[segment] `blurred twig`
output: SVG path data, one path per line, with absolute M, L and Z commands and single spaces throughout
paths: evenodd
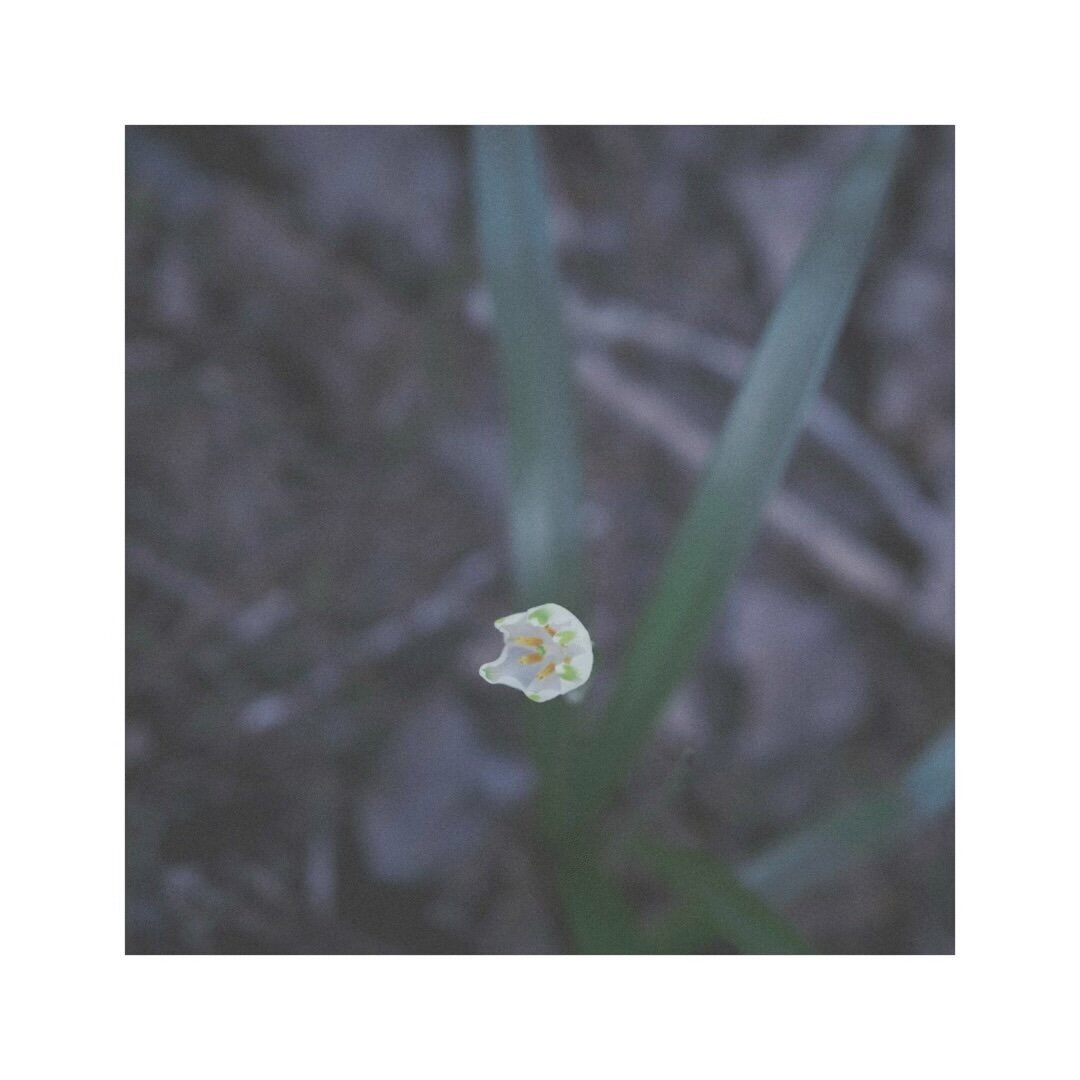
M 915 625 L 938 640 L 949 641 L 951 626 L 927 624 L 920 616 L 921 608 L 916 585 L 896 565 L 795 494 L 780 491 L 766 509 L 766 521 L 773 530 L 795 546 L 822 572 L 839 585 L 905 625 Z M 579 368 L 582 381 L 595 400 L 638 428 L 682 463 L 695 470 L 705 465 L 713 440 L 694 420 L 641 384 L 621 374 L 614 362 L 599 353 L 590 353 L 580 357 Z
M 820 396 L 807 422 L 807 432 L 864 482 L 903 533 L 928 553 L 936 553 L 948 533 L 948 515 L 926 498 L 896 460 L 840 407 L 824 396 Z M 583 341 L 608 348 L 627 343 L 669 357 L 681 357 L 733 384 L 741 379 L 752 349 L 731 339 L 704 333 L 659 313 L 642 310 L 624 303 L 591 304 L 577 296 L 568 301 L 569 323 Z
M 177 566 L 143 545 L 129 542 L 127 546 L 127 569 L 129 576 L 141 580 L 153 589 L 178 601 L 199 621 L 215 621 L 227 618 L 233 610 L 231 603 L 212 586 L 197 575 Z
M 493 581 L 495 576 L 495 560 L 489 552 L 481 549 L 459 560 L 436 589 L 407 610 L 389 615 L 344 645 L 336 656 L 313 669 L 292 688 L 262 695 L 247 704 L 239 713 L 238 727 L 253 734 L 277 726 L 292 719 L 299 713 L 324 703 L 340 691 L 352 673 L 358 669 L 387 659 L 399 653 L 419 639 L 437 633 L 452 623 L 474 595 Z
M 459 560 L 435 590 L 408 609 L 389 615 L 344 644 L 335 656 L 314 668 L 291 688 L 260 695 L 239 710 L 238 727 L 252 734 L 275 727 L 294 718 L 300 712 L 322 704 L 338 693 L 355 670 L 387 659 L 403 651 L 416 640 L 439 632 L 456 618 L 469 599 L 495 579 L 495 560 L 489 552 L 481 549 Z M 128 548 L 128 572 L 182 603 L 189 610 L 192 621 L 200 628 L 210 624 L 224 624 L 235 635 L 248 642 L 250 615 L 258 607 L 266 607 L 266 598 L 237 614 L 233 605 L 213 587 L 194 574 L 181 569 L 141 545 L 131 544 Z M 289 603 L 274 592 L 279 607 Z
M 223 867 L 213 876 L 200 867 L 190 864 L 175 865 L 167 870 L 164 879 L 165 904 L 183 938 L 186 951 L 206 953 L 222 951 L 222 939 L 237 936 L 259 943 L 264 949 L 278 953 L 316 951 L 324 953 L 383 954 L 395 952 L 394 946 L 339 921 L 313 923 L 296 909 L 296 896 L 271 868 L 245 860 Z

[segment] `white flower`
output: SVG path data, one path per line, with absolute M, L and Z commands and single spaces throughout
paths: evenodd
M 592 642 L 587 630 L 571 612 L 557 604 L 544 604 L 497 620 L 494 625 L 503 633 L 504 647 L 498 658 L 480 669 L 480 674 L 487 682 L 517 687 L 532 701 L 543 702 L 568 692 L 584 684 L 590 676 L 593 664 Z

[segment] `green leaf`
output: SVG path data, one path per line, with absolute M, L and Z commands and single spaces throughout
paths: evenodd
M 510 535 L 515 588 L 520 606 L 558 602 L 583 617 L 581 581 L 581 480 L 576 387 L 564 335 L 555 260 L 549 237 L 539 154 L 533 130 L 525 127 L 478 127 L 472 133 L 474 197 L 484 273 L 493 299 L 496 339 L 509 412 L 511 462 Z M 580 712 L 559 697 L 538 707 L 530 703 L 523 719 L 527 739 L 540 773 L 540 821 L 549 838 L 557 840 L 568 833 L 568 763 L 581 721 Z
M 777 908 L 794 902 L 810 890 L 834 881 L 856 866 L 882 857 L 916 833 L 919 828 L 943 814 L 953 804 L 954 738 L 951 726 L 932 741 L 900 780 L 873 795 L 853 801 L 772 846 L 734 872 L 740 883 Z M 709 947 L 720 936 L 713 921 L 703 914 L 703 905 L 687 903 L 686 899 L 648 932 L 647 947 L 653 953 L 697 953 Z M 730 872 L 721 871 L 726 880 Z
M 819 389 L 870 250 L 874 228 L 883 207 L 903 141 L 903 131 L 892 128 L 876 128 L 832 196 L 804 249 L 758 346 L 692 506 L 677 535 L 625 659 L 609 705 L 579 763 L 575 784 L 583 816 L 593 816 L 626 780 L 636 758 L 648 740 L 666 702 L 697 657 L 718 606 L 756 536 L 767 500 L 776 489 L 810 405 Z
M 902 780 L 869 797 L 854 800 L 793 835 L 775 843 L 738 870 L 739 879 L 775 903 L 787 904 L 814 888 L 836 879 L 851 869 L 883 855 L 915 833 L 923 825 L 937 818 L 952 805 L 954 792 L 954 733 L 951 727 L 935 738 L 909 769 Z
M 476 213 L 485 277 L 493 299 L 496 338 L 509 409 L 511 461 L 511 544 L 516 588 L 522 605 L 556 601 L 580 615 L 580 512 L 581 472 L 575 379 L 565 340 L 556 267 L 547 227 L 547 212 L 535 135 L 529 127 L 475 127 L 472 140 Z
M 760 954 L 802 954 L 814 951 L 803 935 L 783 916 L 773 910 L 766 901 L 740 883 L 731 870 L 708 852 L 664 845 L 651 841 L 639 841 L 632 849 L 639 862 L 664 880 L 682 906 L 663 934 L 653 937 L 653 948 L 674 952 L 695 951 L 712 940 L 722 939 L 743 953 Z
M 645 941 L 635 922 L 634 914 L 608 870 L 601 865 L 598 855 L 591 848 L 573 853 L 564 850 L 556 870 L 556 883 L 563 910 L 576 945 L 580 952 L 594 954 L 635 954 L 648 951 Z

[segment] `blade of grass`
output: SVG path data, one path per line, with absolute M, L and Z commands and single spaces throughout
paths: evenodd
M 638 861 L 664 880 L 683 907 L 675 936 L 664 944 L 660 938 L 654 939 L 652 946 L 678 952 L 692 951 L 693 934 L 700 933 L 703 944 L 720 938 L 745 954 L 801 954 L 814 952 L 809 942 L 787 919 L 773 910 L 768 903 L 742 884 L 730 870 L 708 852 L 665 845 L 650 841 L 641 841 L 634 846 Z M 688 938 L 686 929 L 693 931 Z
M 776 843 L 734 871 L 738 881 L 768 904 L 778 907 L 792 903 L 812 889 L 835 881 L 854 867 L 882 857 L 946 811 L 953 804 L 954 780 L 954 733 L 951 727 L 933 739 L 900 779 L 876 794 L 852 802 Z M 647 934 L 649 951 L 665 953 L 698 953 L 714 944 L 718 938 L 728 937 L 715 920 L 702 913 L 701 904 L 689 903 L 684 896 L 683 902 Z M 725 882 L 731 872 L 722 870 Z
M 519 607 L 558 602 L 583 618 L 581 581 L 581 472 L 575 380 L 564 335 L 556 265 L 549 237 L 540 160 L 534 132 L 528 127 L 476 127 L 472 133 L 473 176 L 477 223 L 484 270 L 494 306 L 496 340 L 509 411 L 511 474 L 510 529 L 515 588 Z M 524 727 L 541 776 L 540 804 L 542 824 L 550 837 L 566 832 L 566 768 L 581 714 L 561 698 L 541 705 L 525 705 Z
M 579 614 L 580 600 L 580 499 L 581 479 L 575 381 L 564 334 L 555 261 L 547 230 L 546 207 L 535 134 L 526 127 L 477 127 L 472 136 L 477 217 L 485 274 L 493 299 L 496 337 L 509 408 L 511 445 L 511 544 L 516 586 L 522 606 L 557 601 Z
M 601 864 L 591 849 L 578 851 L 574 856 L 563 858 L 557 866 L 556 885 L 569 927 L 579 952 L 589 954 L 637 954 L 649 951 L 644 938 L 637 926 L 632 908 L 623 896 L 613 876 Z
M 717 607 L 757 533 L 765 504 L 778 484 L 808 410 L 820 386 L 870 250 L 874 228 L 883 207 L 903 141 L 901 129 L 876 128 L 835 191 L 804 249 L 758 346 L 694 502 L 677 535 L 623 665 L 610 702 L 578 764 L 574 785 L 581 815 L 593 816 L 624 782 L 673 690 L 692 664 L 704 640 Z
M 954 789 L 954 733 L 951 727 L 933 740 L 900 780 L 876 795 L 851 802 L 792 836 L 778 842 L 738 869 L 739 880 L 776 904 L 787 904 L 814 888 L 835 879 L 856 866 L 881 857 L 923 825 L 937 818 L 952 805 Z

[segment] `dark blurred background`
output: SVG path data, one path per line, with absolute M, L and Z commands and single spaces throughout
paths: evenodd
M 476 669 L 501 648 L 492 620 L 515 609 L 508 573 L 506 417 L 472 224 L 466 129 L 414 127 L 129 127 L 127 136 L 128 516 L 127 917 L 129 952 L 562 952 L 571 949 L 528 827 L 534 776 L 518 730 L 519 696 L 480 681 Z M 817 408 L 756 546 L 692 678 L 683 686 L 609 823 L 614 832 L 631 820 L 739 863 L 808 820 L 897 776 L 953 715 L 953 129 L 916 128 L 873 257 Z M 583 386 L 589 628 L 600 650 L 589 701 L 601 702 L 747 358 L 814 218 L 865 133 L 859 128 L 559 128 L 540 131 L 570 335 Z M 823 951 L 937 953 L 953 950 L 953 822 L 950 814 L 799 899 L 789 911 Z

